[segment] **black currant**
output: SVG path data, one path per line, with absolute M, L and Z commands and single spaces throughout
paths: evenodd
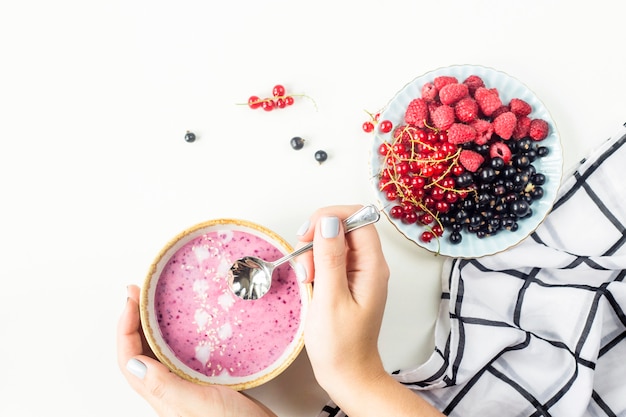
M 513 176 L 517 173 L 517 169 L 514 167 L 510 165 L 506 167 L 505 167 L 502 173 L 505 178 L 508 178 Z
M 531 178 L 531 182 L 536 185 L 542 185 L 545 183 L 546 179 L 545 175 L 540 173 L 535 173 Z
M 472 174 L 468 172 L 464 172 L 455 179 L 455 183 L 456 187 L 461 188 L 465 188 L 472 184 L 473 182 L 473 178 Z
M 461 243 L 462 239 L 462 237 L 461 233 L 457 231 L 453 231 L 450 235 L 449 238 L 450 242 L 454 244 L 458 244 Z
M 544 146 L 541 146 L 537 148 L 537 154 L 539 157 L 543 157 L 549 154 L 549 148 L 548 148 Z
M 519 218 L 526 216 L 529 212 L 530 208 L 530 206 L 526 200 L 522 199 L 518 199 L 517 201 L 511 203 L 509 207 L 510 212 L 515 215 Z
M 519 152 L 525 152 L 529 151 L 532 147 L 532 140 L 529 138 L 524 138 L 517 141 L 517 145 L 516 147 Z
M 321 163 L 325 162 L 328 158 L 328 155 L 326 151 L 322 150 L 319 150 L 315 152 L 314 156 L 316 161 L 321 164 Z
M 531 196 L 533 200 L 537 200 L 541 199 L 544 195 L 544 191 L 543 187 L 539 186 L 534 186 L 530 192 L 530 196 Z
M 535 161 L 536 160 L 538 156 L 537 152 L 533 149 L 529 150 L 524 155 L 528 157 L 531 162 Z
M 529 166 L 530 166 L 531 162 L 530 158 L 524 154 L 520 154 L 522 155 L 518 155 L 513 158 L 513 164 L 518 168 L 525 168 Z
M 491 168 L 492 168 L 497 171 L 498 171 L 502 170 L 505 166 L 504 160 L 500 157 L 493 157 L 490 162 Z
M 195 141 L 196 140 L 196 136 L 193 132 L 187 131 L 184 137 L 185 141 L 190 143 Z
M 303 148 L 305 140 L 298 136 L 291 138 L 290 143 L 291 147 L 295 150 L 299 150 Z
M 496 171 L 491 167 L 487 167 L 480 169 L 479 174 L 480 180 L 484 183 L 490 183 L 494 181 L 496 177 Z

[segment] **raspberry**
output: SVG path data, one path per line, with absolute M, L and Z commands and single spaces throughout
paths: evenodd
M 542 119 L 532 119 L 530 124 L 529 133 L 530 137 L 534 140 L 539 141 L 544 139 L 547 137 L 549 129 L 548 123 Z
M 455 121 L 455 111 L 451 106 L 444 104 L 435 109 L 435 110 L 431 115 L 431 119 L 434 126 L 439 129 L 443 130 L 447 130 Z
M 495 118 L 493 122 L 494 132 L 503 139 L 507 140 L 511 138 L 517 123 L 517 119 L 514 113 L 509 111 L 501 114 Z
M 494 130 L 492 123 L 487 120 L 483 119 L 476 119 L 475 121 L 471 122 L 471 126 L 475 129 L 476 133 L 476 137 L 474 141 L 477 145 L 482 145 L 488 142 L 491 138 Z
M 480 87 L 476 89 L 474 97 L 484 115 L 491 116 L 496 110 L 502 106 L 502 102 L 496 89 L 489 89 L 484 87 Z
M 490 116 L 491 119 L 493 120 L 499 116 L 499 115 L 510 111 L 510 109 L 508 106 L 504 105 L 502 105 L 493 112 Z
M 466 123 L 472 122 L 473 120 L 477 119 L 478 115 L 478 104 L 473 98 L 469 97 L 465 97 L 460 100 L 456 103 L 454 107 L 456 116 L 459 121 Z
M 458 79 L 456 77 L 452 76 L 437 76 L 433 81 L 434 84 L 438 91 L 440 91 L 445 85 L 449 84 L 458 83 Z
M 453 144 L 460 144 L 472 141 L 476 138 L 476 130 L 472 126 L 462 123 L 453 123 L 448 130 L 448 141 Z
M 408 106 L 405 113 L 405 123 L 413 125 L 423 128 L 428 118 L 428 108 L 424 99 L 420 98 L 416 98 L 411 101 Z
M 472 172 L 476 172 L 480 167 L 484 161 L 484 157 L 477 152 L 470 150 L 465 149 L 460 152 L 459 157 L 459 161 L 462 166 L 468 171 Z
M 517 98 L 512 98 L 509 103 L 510 110 L 518 117 L 527 116 L 531 113 L 532 109 L 530 105 L 525 101 L 521 99 Z
M 422 88 L 421 93 L 422 98 L 426 101 L 434 101 L 437 97 L 439 91 L 435 86 L 435 84 L 431 82 L 427 82 Z
M 531 119 L 526 116 L 520 116 L 517 120 L 516 126 L 513 132 L 512 137 L 513 139 L 518 140 L 529 136 Z
M 469 90 L 470 95 L 474 95 L 475 91 L 480 87 L 485 87 L 484 81 L 479 76 L 475 75 L 469 75 L 463 82 L 463 84 L 467 85 Z
M 461 99 L 469 95 L 468 86 L 464 84 L 453 83 L 447 84 L 440 89 L 439 94 L 439 98 L 442 103 L 450 105 L 456 103 Z
M 429 114 L 430 115 L 434 114 L 434 113 L 438 107 L 440 107 L 442 104 L 437 100 L 438 101 L 429 102 L 427 103 Z
M 489 152 L 491 159 L 498 157 L 502 158 L 505 164 L 511 160 L 512 154 L 511 150 L 505 143 L 501 142 L 494 142 L 490 147 Z

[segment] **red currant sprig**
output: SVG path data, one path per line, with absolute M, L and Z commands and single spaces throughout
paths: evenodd
M 471 190 L 456 187 L 455 177 L 462 174 L 464 170 L 459 163 L 460 148 L 448 142 L 446 133 L 427 128 L 421 129 L 410 126 L 400 126 L 394 132 L 392 138 L 380 145 L 378 151 L 383 160 L 383 165 L 379 175 L 379 187 L 393 206 L 390 211 L 391 216 L 406 224 L 418 224 L 427 228 L 419 238 L 424 242 L 429 242 L 440 237 L 443 233 L 443 225 L 438 217 L 449 211 L 451 204 L 467 197 Z
M 239 103 L 239 105 L 247 105 L 250 109 L 256 109 L 261 108 L 266 111 L 271 111 L 275 109 L 282 109 L 287 107 L 293 105 L 295 101 L 295 97 L 305 97 L 312 101 L 316 108 L 317 108 L 314 100 L 310 97 L 304 94 L 287 94 L 285 87 L 280 84 L 276 84 L 272 90 L 272 97 L 261 98 L 256 95 L 249 96 L 247 103 Z
M 369 133 L 373 132 L 377 124 L 381 133 L 388 133 L 392 131 L 393 126 L 392 121 L 386 120 L 379 121 L 380 116 L 380 112 L 373 114 L 366 111 L 366 112 L 370 117 L 370 119 L 366 121 L 362 124 L 362 128 L 364 132 Z

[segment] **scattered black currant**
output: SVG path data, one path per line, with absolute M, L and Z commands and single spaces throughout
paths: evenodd
M 196 136 L 193 132 L 187 131 L 184 137 L 185 141 L 190 143 L 195 141 L 196 140 Z
M 315 152 L 314 156 L 316 161 L 321 164 L 327 160 L 328 156 L 327 152 L 323 150 L 319 150 Z
M 305 140 L 298 136 L 291 138 L 290 143 L 291 147 L 295 150 L 299 150 L 303 148 Z

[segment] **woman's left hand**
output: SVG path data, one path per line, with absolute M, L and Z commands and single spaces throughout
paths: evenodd
M 268 408 L 241 393 L 224 386 L 202 386 L 183 379 L 173 373 L 165 366 L 156 360 L 145 342 L 141 328 L 139 308 L 139 287 L 129 285 L 127 303 L 118 324 L 117 341 L 118 365 L 131 387 L 147 401 L 160 417 L 232 417 L 239 416 L 262 417 L 277 417 Z

